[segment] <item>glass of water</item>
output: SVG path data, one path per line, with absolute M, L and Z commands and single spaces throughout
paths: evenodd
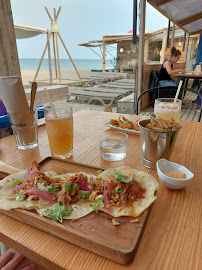
M 110 161 L 118 161 L 124 159 L 126 156 L 126 150 L 128 135 L 124 133 L 120 132 L 114 132 L 110 131 L 112 132 L 105 132 L 99 135 L 99 141 L 101 157 L 105 160 Z

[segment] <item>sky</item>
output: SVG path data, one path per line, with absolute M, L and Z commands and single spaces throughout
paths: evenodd
M 125 34 L 132 29 L 133 21 L 133 0 L 33 0 L 11 0 L 11 4 L 14 22 L 15 24 L 19 24 L 47 29 L 51 28 L 50 20 L 46 12 L 45 7 L 47 7 L 52 17 L 53 17 L 53 7 L 57 11 L 60 6 L 62 7 L 58 20 L 58 29 L 73 59 L 100 59 L 97 55 L 88 48 L 79 46 L 78 44 L 94 40 L 101 40 L 103 35 L 120 34 Z M 36 58 L 41 58 L 46 42 L 46 35 L 40 35 L 35 37 L 27 39 L 17 40 L 19 59 Z M 147 2 L 146 9 L 146 20 L 145 31 L 156 30 L 167 27 L 169 20 L 162 15 L 150 5 Z M 68 58 L 68 57 L 61 43 L 59 42 L 60 58 Z M 114 49 L 110 47 L 109 52 L 115 56 L 116 52 L 116 46 L 114 45 Z M 107 54 L 107 58 L 112 59 L 111 55 Z M 47 58 L 47 53 L 44 57 Z M 96 51 L 100 54 L 99 50 Z

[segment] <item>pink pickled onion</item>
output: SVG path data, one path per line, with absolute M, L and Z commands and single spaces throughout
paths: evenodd
M 96 181 L 97 180 L 94 180 L 90 182 L 90 186 L 93 186 Z
M 29 168 L 27 169 L 28 175 L 28 179 L 33 178 L 35 175 L 36 169 L 34 168 L 33 170 Z
M 81 189 L 81 190 L 86 191 L 90 191 L 92 194 L 93 190 L 90 188 L 89 188 L 88 184 L 84 181 L 83 177 L 81 175 L 78 177 L 79 179 L 77 182 L 79 186 Z
M 114 189 L 117 185 L 113 183 L 108 183 L 104 185 L 106 186 L 105 187 L 112 189 Z
M 37 195 L 43 199 L 50 202 L 54 202 L 53 198 L 49 195 L 43 191 L 38 189 L 31 189 L 23 193 L 24 194 Z
M 104 187 L 104 201 L 105 207 L 107 211 L 110 211 L 110 204 L 108 196 L 106 191 Z
M 27 181 L 27 178 L 25 181 L 16 187 L 12 189 L 12 192 L 16 192 L 16 190 L 18 190 L 22 189 L 25 185 Z

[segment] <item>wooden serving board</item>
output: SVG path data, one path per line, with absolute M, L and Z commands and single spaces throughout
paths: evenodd
M 100 211 L 96 214 L 92 213 L 84 217 L 77 220 L 64 220 L 62 224 L 54 222 L 48 218 L 39 216 L 35 211 L 30 211 L 19 209 L 6 211 L 1 209 L 0 212 L 51 234 L 62 239 L 72 243 L 99 255 L 107 258 L 121 264 L 127 264 L 131 263 L 135 256 L 138 247 L 147 221 L 151 209 L 151 205 L 150 208 L 146 210 L 138 217 L 139 222 L 130 222 L 135 220 L 131 217 L 120 217 L 115 219 L 120 222 L 120 226 L 114 226 L 112 223 L 112 217 L 109 215 Z M 96 171 L 100 168 L 86 166 L 82 164 L 72 162 L 51 157 L 48 157 L 39 163 L 41 169 L 47 171 L 51 170 L 56 172 L 59 174 L 63 174 L 69 172 L 84 172 L 97 175 Z M 1 178 L 4 174 L 0 173 Z

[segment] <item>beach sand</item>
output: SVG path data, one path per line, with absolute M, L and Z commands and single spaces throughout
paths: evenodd
M 73 112 L 76 112 L 82 110 L 91 110 L 104 111 L 104 106 L 99 102 L 94 103 L 90 104 L 84 103 L 86 104 L 80 103 L 82 102 L 78 100 L 73 97 L 70 97 L 70 101 L 69 102 L 73 107 Z M 104 73 L 100 72 L 93 72 L 88 68 L 81 68 L 83 69 L 78 69 L 78 71 L 82 79 L 88 78 L 91 76 L 104 76 L 109 77 L 120 76 L 127 77 L 127 73 L 120 73 L 108 72 Z M 22 79 L 24 87 L 25 88 L 30 88 L 30 82 L 34 79 L 36 72 L 36 70 L 21 70 Z M 63 79 L 74 80 L 79 80 L 79 78 L 75 70 L 76 69 L 64 69 L 62 70 L 61 71 L 61 76 Z M 39 81 L 38 86 L 43 85 L 44 87 L 44 84 L 40 84 L 40 80 L 48 80 L 49 78 L 49 71 L 47 70 L 40 70 L 37 77 L 36 81 Z M 64 104 L 67 102 L 66 98 L 54 102 Z M 113 112 L 117 112 L 117 105 L 113 103 L 112 110 Z M 55 73 L 53 70 L 53 78 L 55 78 Z M 69 86 L 69 90 L 71 93 L 71 86 Z M 47 86 L 49 82 L 50 81 L 47 81 Z

